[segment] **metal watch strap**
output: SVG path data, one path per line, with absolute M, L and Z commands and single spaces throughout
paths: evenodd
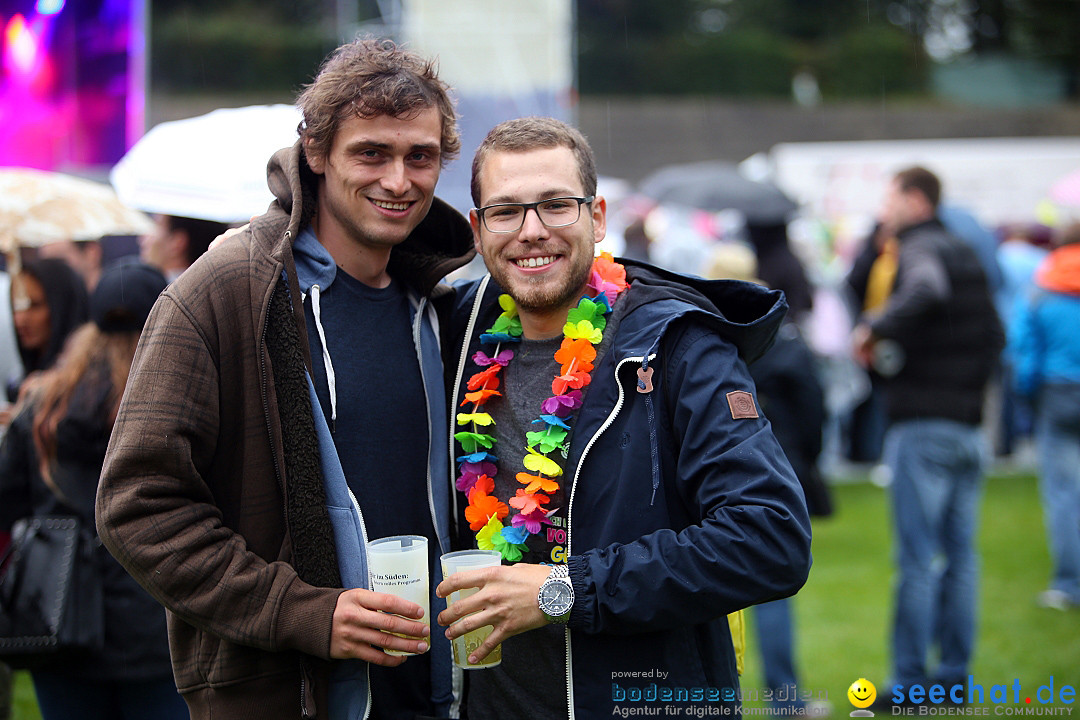
M 548 577 L 541 585 L 538 595 L 538 604 L 540 604 L 540 598 L 543 594 L 544 588 L 555 581 L 566 585 L 570 588 L 571 596 L 573 598 L 573 589 L 569 579 L 569 570 L 566 564 L 552 566 L 552 570 Z M 541 603 L 541 610 L 549 622 L 556 624 L 564 624 L 568 622 L 570 615 L 569 611 L 562 615 L 557 616 L 553 616 L 544 611 Z

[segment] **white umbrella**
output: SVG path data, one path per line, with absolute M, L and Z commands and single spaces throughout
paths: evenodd
M 6 254 L 8 271 L 13 278 L 12 292 L 16 300 L 25 303 L 25 290 L 17 280 L 21 265 L 20 247 L 36 247 L 58 241 L 90 241 L 109 235 L 140 235 L 153 230 L 153 224 L 146 215 L 124 205 L 108 185 L 64 174 L 24 168 L 4 167 L 0 169 L 0 250 Z
M 158 124 L 137 141 L 113 169 L 109 178 L 124 203 L 148 212 L 198 218 L 228 223 L 245 221 L 264 212 L 273 198 L 267 186 L 266 173 L 267 163 L 274 152 L 295 142 L 302 115 L 295 106 L 280 104 L 218 109 L 200 116 Z
M 139 235 L 150 231 L 154 226 L 146 215 L 123 204 L 112 188 L 105 184 L 59 173 L 24 168 L 4 167 L 0 169 L 0 250 L 11 253 L 19 246 L 33 247 L 64 240 L 82 241 L 98 239 L 108 235 Z

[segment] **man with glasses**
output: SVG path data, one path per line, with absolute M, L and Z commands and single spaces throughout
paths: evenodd
M 606 201 L 598 195 L 594 154 L 579 131 L 553 119 L 528 118 L 505 122 L 491 131 L 473 158 L 471 222 L 475 245 L 491 275 L 459 288 L 456 337 L 448 344 L 454 392 L 451 436 L 460 520 L 478 547 L 500 551 L 503 567 L 458 573 L 438 585 L 439 596 L 473 586 L 480 590 L 438 615 L 451 638 L 490 624 L 495 629 L 467 658 L 475 665 L 502 642 L 501 665 L 469 674 L 468 716 L 472 718 L 607 717 L 624 704 L 678 707 L 740 705 L 736 660 L 726 615 L 753 604 L 793 594 L 804 584 L 810 566 L 810 526 L 802 490 L 758 406 L 746 364 L 767 350 L 787 308 L 781 293 L 738 281 L 708 281 L 672 274 L 643 263 L 593 255 L 606 230 Z

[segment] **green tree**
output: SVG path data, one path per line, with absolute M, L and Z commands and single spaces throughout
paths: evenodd
M 887 4 L 885 11 L 890 20 L 924 42 L 941 59 L 969 53 L 979 55 L 1003 54 L 1040 60 L 1053 64 L 1061 69 L 1065 78 L 1065 96 L 1072 100 L 1080 99 L 1080 2 L 1076 0 L 906 0 Z
M 1076 0 L 1012 0 L 1013 12 L 1010 22 L 1010 36 L 1017 51 L 1023 54 L 1052 62 L 1061 68 L 1065 76 L 1065 93 L 1067 98 L 1073 101 L 1080 100 L 1080 2 Z
M 827 97 L 878 96 L 884 88 L 892 92 L 919 93 L 925 87 L 926 65 L 919 50 L 899 28 L 887 21 L 882 0 L 852 3 L 848 0 L 673 0 L 661 3 L 626 0 L 579 0 L 579 81 L 581 92 L 596 94 L 670 94 L 701 93 L 747 96 L 790 96 L 792 76 L 804 69 L 816 75 Z

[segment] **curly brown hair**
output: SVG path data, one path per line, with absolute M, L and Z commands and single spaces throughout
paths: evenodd
M 300 131 L 308 155 L 324 156 L 328 154 L 340 123 L 352 113 L 366 119 L 382 115 L 405 119 L 411 119 L 427 108 L 436 107 L 441 114 L 441 163 L 443 167 L 460 152 L 460 139 L 454 106 L 449 94 L 450 87 L 438 78 L 436 62 L 397 46 L 392 40 L 364 36 L 338 48 L 325 60 L 315 80 L 304 88 L 296 101 L 305 118 Z

